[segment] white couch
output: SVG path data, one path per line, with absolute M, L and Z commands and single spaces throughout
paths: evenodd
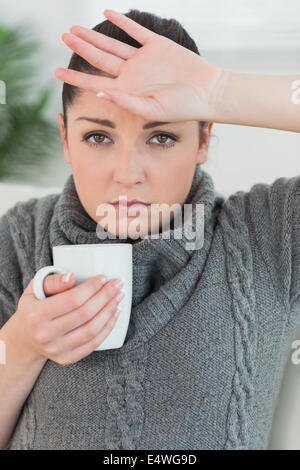
M 273 424 L 271 440 L 269 449 L 300 450 L 300 434 L 299 430 L 300 412 L 300 364 L 296 365 L 290 360 L 287 365 L 278 403 L 277 406 Z M 24 201 L 32 197 L 41 197 L 44 195 L 52 193 L 60 193 L 63 188 L 57 187 L 49 187 L 45 188 L 32 186 L 6 183 L 0 183 L 0 216 L 10 207 L 19 201 Z M 295 339 L 300 340 L 300 327 L 296 332 Z M 291 356 L 294 351 L 291 344 Z M 226 198 L 229 194 L 224 195 Z
M 44 188 L 40 187 L 27 185 L 6 183 L 0 183 L 0 216 L 9 208 L 19 201 L 25 201 L 33 197 L 41 197 L 48 194 L 53 193 L 60 193 L 62 189 L 61 187 L 48 187 Z

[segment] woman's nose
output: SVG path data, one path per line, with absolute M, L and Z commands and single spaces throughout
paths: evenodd
M 144 170 L 142 165 L 140 161 L 141 157 L 128 152 L 117 156 L 115 163 L 114 170 L 114 180 L 119 183 L 130 185 L 143 181 L 144 177 Z

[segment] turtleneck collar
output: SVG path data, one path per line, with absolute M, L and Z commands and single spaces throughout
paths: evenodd
M 156 330 L 163 326 L 184 302 L 189 295 L 196 278 L 202 271 L 210 244 L 218 210 L 223 198 L 215 192 L 214 186 L 211 176 L 197 165 L 189 193 L 184 204 L 188 204 L 192 204 L 193 210 L 189 229 L 185 231 L 184 206 L 182 208 L 183 225 L 180 238 L 173 237 L 176 230 L 173 226 L 156 234 L 156 238 L 143 238 L 136 242 L 130 239 L 110 238 L 100 239 L 98 235 L 99 231 L 104 231 L 103 227 L 92 219 L 81 204 L 74 182 L 73 175 L 69 176 L 57 201 L 49 232 L 51 247 L 58 245 L 69 244 L 131 243 L 133 258 L 133 289 L 131 323 L 128 333 L 132 332 L 132 328 L 138 329 L 140 336 L 145 340 L 152 336 Z M 197 250 L 186 249 L 194 239 L 185 236 L 196 232 L 196 218 L 195 214 L 196 204 L 203 204 L 204 214 L 203 246 Z M 161 316 L 158 320 L 151 307 L 153 301 L 158 308 Z M 176 287 L 182 297 L 174 302 L 172 296 Z M 130 347 L 131 343 L 127 334 L 126 347 Z
M 66 244 L 101 243 L 132 243 L 136 262 L 145 262 L 149 254 L 148 245 L 152 246 L 160 251 L 160 247 L 172 239 L 172 249 L 174 249 L 174 241 L 176 248 L 184 249 L 187 240 L 184 236 L 182 239 L 174 239 L 174 228 L 163 230 L 153 238 L 145 238 L 136 242 L 130 239 L 114 238 L 108 238 L 102 239 L 98 236 L 99 232 L 105 232 L 102 226 L 93 220 L 86 211 L 80 201 L 75 186 L 72 173 L 68 178 L 65 184 L 62 192 L 57 202 L 56 209 L 61 234 L 65 240 Z M 184 204 L 193 204 L 193 209 L 196 203 L 204 203 L 205 219 L 209 219 L 214 203 L 214 198 L 215 194 L 213 181 L 210 175 L 197 166 L 194 175 L 190 190 Z M 193 214 L 193 223 L 195 222 L 195 218 Z M 184 207 L 182 213 L 184 213 Z

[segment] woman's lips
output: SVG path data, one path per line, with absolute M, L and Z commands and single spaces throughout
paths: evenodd
M 119 202 L 112 204 L 115 208 L 118 211 L 123 214 L 126 214 L 130 216 L 134 216 L 137 215 L 143 211 L 147 210 L 148 206 L 150 206 L 150 204 L 139 203 L 125 204 L 119 204 Z

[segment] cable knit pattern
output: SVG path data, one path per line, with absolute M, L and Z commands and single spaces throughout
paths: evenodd
M 117 356 L 111 356 L 106 363 L 106 379 L 108 387 L 107 400 L 107 406 L 109 411 L 106 418 L 105 444 L 107 449 L 115 450 L 120 449 L 133 450 L 137 449 L 143 428 L 144 413 L 143 392 L 143 383 L 147 356 L 148 344 L 142 343 L 140 347 L 124 355 Z M 117 360 L 119 369 L 114 364 Z
M 249 445 L 249 425 L 248 421 L 251 414 L 253 403 L 253 379 L 255 368 L 255 358 L 257 343 L 257 324 L 255 316 L 255 296 L 253 286 L 253 262 L 249 234 L 244 218 L 245 211 L 244 200 L 237 194 L 230 196 L 219 220 L 223 229 L 224 245 L 226 249 L 226 274 L 232 294 L 232 308 L 234 324 L 235 356 L 236 370 L 232 382 L 233 391 L 229 405 L 227 429 L 228 439 L 224 449 L 247 449 Z
M 131 317 L 125 341 L 121 349 L 97 351 L 68 366 L 61 366 L 53 361 L 47 361 L 24 404 L 7 449 L 108 449 L 113 450 L 156 449 L 267 449 L 274 410 L 295 325 L 300 322 L 300 213 L 300 177 L 278 179 L 271 185 L 257 184 L 247 192 L 238 191 L 226 200 L 216 192 L 210 175 L 197 166 L 190 190 L 185 202 L 193 205 L 191 223 L 187 223 L 181 239 L 175 237 L 176 227 L 160 233 L 157 239 L 143 239 L 133 244 L 133 291 Z M 61 194 L 54 194 L 18 203 L 0 218 L 0 328 L 16 311 L 19 298 L 37 270 L 52 263 L 52 248 L 57 245 L 91 243 L 133 243 L 130 239 L 99 239 L 97 230 L 104 231 L 87 213 L 79 200 L 72 175 L 69 176 Z M 204 238 L 202 247 L 197 250 L 188 249 L 191 234 L 201 229 L 196 225 L 196 204 L 204 204 Z
M 291 302 L 292 308 L 295 304 L 295 315 L 297 315 L 297 306 L 300 302 L 300 202 L 300 182 L 298 181 L 297 187 L 295 191 L 295 195 L 292 199 L 294 217 L 292 217 L 292 229 L 293 231 L 292 236 L 292 240 L 295 244 L 293 252 L 294 254 L 294 271 L 291 278 L 295 280 L 294 286 L 292 283 L 291 294 Z

